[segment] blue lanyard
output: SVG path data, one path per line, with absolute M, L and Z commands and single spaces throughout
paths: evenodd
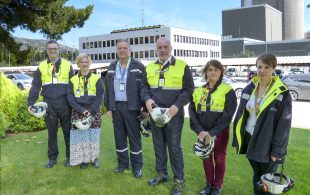
M 121 81 L 124 81 L 124 78 L 127 71 L 127 68 L 124 68 L 123 72 L 120 64 L 119 66 L 119 71 L 121 75 Z

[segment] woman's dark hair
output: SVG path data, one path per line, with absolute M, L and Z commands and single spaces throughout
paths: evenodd
M 210 66 L 214 66 L 215 67 L 221 71 L 221 74 L 219 80 L 222 80 L 224 75 L 224 68 L 221 62 L 217 60 L 213 59 L 215 60 L 211 60 L 207 62 L 207 63 L 204 67 L 202 71 L 203 76 L 205 79 L 205 80 L 209 79 L 207 77 L 207 72 Z
M 276 57 L 272 54 L 269 53 L 263 54 L 258 57 L 256 61 L 256 67 L 259 60 L 264 64 L 271 66 L 274 68 L 277 66 L 277 61 Z

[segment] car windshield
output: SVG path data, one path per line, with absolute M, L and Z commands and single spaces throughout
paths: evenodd
M 28 80 L 33 78 L 25 74 L 16 74 L 15 76 L 20 80 Z

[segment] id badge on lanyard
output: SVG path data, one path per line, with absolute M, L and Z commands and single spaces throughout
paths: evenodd
M 119 90 L 122 92 L 125 91 L 125 83 L 121 82 L 119 86 Z
M 76 91 L 76 97 L 80 97 L 80 90 L 78 88 Z
M 163 87 L 164 85 L 165 79 L 159 79 L 159 87 Z
M 52 78 L 52 83 L 55 84 L 59 83 L 58 82 L 58 80 L 56 76 L 54 74 Z

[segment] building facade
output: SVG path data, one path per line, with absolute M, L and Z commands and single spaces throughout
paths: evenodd
M 270 6 L 265 4 L 266 5 L 261 5 L 246 7 L 224 10 L 222 12 L 222 36 L 231 36 L 231 38 L 239 38 L 246 37 L 251 39 L 255 39 L 265 41 L 277 41 L 282 40 L 282 13 L 274 8 Z
M 221 56 L 221 36 L 207 33 L 178 28 L 164 26 L 162 25 L 154 25 L 156 26 L 151 26 L 136 28 L 132 28 L 119 30 L 115 30 L 108 34 L 94 36 L 80 37 L 79 40 L 79 50 L 90 55 L 94 63 L 107 63 L 111 62 L 117 58 L 116 51 L 116 43 L 118 39 L 127 39 L 130 45 L 131 52 L 131 56 L 141 61 L 145 64 L 151 60 L 155 60 L 157 56 L 156 51 L 156 40 L 161 37 L 166 37 L 171 41 L 172 47 L 172 54 L 177 58 L 183 59 L 191 66 L 205 65 L 208 60 L 213 59 L 219 59 Z

